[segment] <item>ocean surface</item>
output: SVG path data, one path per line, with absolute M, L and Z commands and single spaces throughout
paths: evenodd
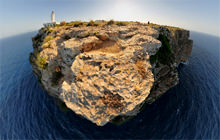
M 103 127 L 99 127 L 87 120 L 75 115 L 73 111 L 64 110 L 58 106 L 57 101 L 42 90 L 36 78 L 33 74 L 31 65 L 29 63 L 29 54 L 32 50 L 32 44 L 31 39 L 37 32 L 22 34 L 16 36 L 5 38 L 0 40 L 0 139 L 90 139 L 103 139 L 110 138 L 114 139 L 118 138 L 141 139 L 162 139 L 220 139 L 220 65 L 219 61 L 220 38 L 196 32 L 191 32 L 191 37 L 194 41 L 193 51 L 187 65 L 180 64 L 178 68 L 180 81 L 178 85 L 171 89 L 151 105 L 146 105 L 145 109 L 135 117 L 121 125 L 116 125 L 109 123 Z

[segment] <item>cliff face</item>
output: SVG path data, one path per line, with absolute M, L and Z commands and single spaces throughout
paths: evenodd
M 158 53 L 160 56 L 157 55 L 157 60 L 155 60 L 155 56 L 151 56 L 154 61 L 152 64 L 153 68 L 153 72 L 155 81 L 150 94 L 146 100 L 147 103 L 151 103 L 153 102 L 164 93 L 169 89 L 174 86 L 177 85 L 179 80 L 178 75 L 176 68 L 181 62 L 187 62 L 190 56 L 192 50 L 193 42 L 192 40 L 189 40 L 189 31 L 174 27 L 167 26 L 151 25 L 150 26 L 156 30 L 162 35 L 166 36 L 168 40 L 167 39 L 167 43 L 169 43 L 168 47 L 170 47 L 172 53 L 171 56 L 167 55 L 167 51 L 160 51 L 160 53 Z M 167 61 L 162 61 L 165 60 Z
M 33 67 L 33 71 L 37 76 L 43 88 L 51 95 L 60 99 L 72 110 L 76 113 L 101 126 L 112 120 L 118 116 L 133 116 L 137 114 L 144 103 L 151 103 L 157 98 L 170 88 L 174 86 L 178 83 L 178 75 L 176 67 L 182 61 L 186 62 L 190 55 L 192 47 L 192 42 L 189 38 L 189 32 L 185 30 L 155 25 L 146 25 L 138 23 L 115 24 L 111 24 L 91 26 L 88 22 L 86 27 L 83 22 L 80 26 L 75 24 L 59 26 L 40 30 L 38 34 L 33 39 L 34 52 L 30 54 L 30 61 Z

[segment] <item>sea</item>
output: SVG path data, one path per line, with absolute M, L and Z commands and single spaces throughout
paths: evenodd
M 47 94 L 40 86 L 37 79 L 32 72 L 32 68 L 29 62 L 29 53 L 33 51 L 31 38 L 38 32 L 31 32 L 27 33 L 0 39 L 0 140 L 9 139 L 220 139 L 220 38 L 210 35 L 191 31 L 190 37 L 194 42 L 192 53 L 188 63 L 179 65 L 177 69 L 179 73 L 179 84 L 169 90 L 154 103 L 146 106 L 137 116 L 120 125 L 109 123 L 103 127 L 97 126 L 89 121 L 77 115 L 72 111 L 61 108 L 55 99 Z

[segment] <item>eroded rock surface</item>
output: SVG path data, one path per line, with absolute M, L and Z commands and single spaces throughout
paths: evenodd
M 33 38 L 34 51 L 30 56 L 30 61 L 33 67 L 33 71 L 37 76 L 43 87 L 50 95 L 55 96 L 63 101 L 67 107 L 96 124 L 102 126 L 118 116 L 132 116 L 136 115 L 141 107 L 146 101 L 150 103 L 167 90 L 178 83 L 178 74 L 176 70 L 176 65 L 182 61 L 187 61 L 191 51 L 192 42 L 188 40 L 189 35 L 187 33 L 183 35 L 168 33 L 163 30 L 146 25 L 132 23 L 125 26 L 109 25 L 94 27 L 95 26 L 84 27 L 80 27 L 64 26 L 54 27 L 48 31 L 48 29 L 41 29 L 36 37 Z M 160 48 L 164 46 L 163 42 L 157 38 L 161 35 L 165 35 L 169 40 L 171 47 L 174 61 L 164 64 L 156 59 L 154 63 L 150 62 L 151 56 L 156 56 Z M 188 54 L 181 55 L 181 49 Z M 178 48 L 179 42 L 183 43 L 182 47 Z M 182 37 L 183 42 L 178 40 Z M 190 48 L 188 50 L 183 48 Z

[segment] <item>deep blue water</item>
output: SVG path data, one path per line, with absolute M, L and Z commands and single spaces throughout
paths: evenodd
M 92 123 L 76 115 L 71 111 L 63 111 L 57 105 L 56 101 L 41 89 L 36 78 L 33 74 L 28 60 L 29 54 L 32 50 L 32 46 L 31 37 L 35 35 L 35 31 L 30 33 L 23 34 L 0 40 L 0 130 L 0 139 L 83 139 L 118 138 L 128 138 L 132 139 L 136 138 L 140 139 L 145 138 L 157 139 L 161 138 L 184 139 L 205 138 L 220 139 L 220 70 L 219 57 L 220 39 L 216 37 L 200 33 L 192 32 L 191 37 L 194 41 L 194 47 L 188 65 L 181 65 L 178 67 L 180 82 L 178 85 L 171 89 L 155 102 L 150 105 L 146 105 L 145 109 L 134 118 L 121 125 L 108 124 L 103 127 L 99 127 Z

